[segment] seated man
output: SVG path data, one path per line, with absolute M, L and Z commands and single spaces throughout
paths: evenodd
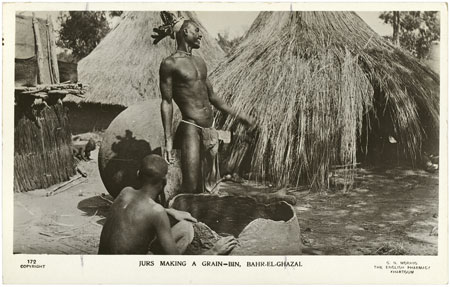
M 99 254 L 147 254 L 152 241 L 156 238 L 165 254 L 182 254 L 193 239 L 194 233 L 192 223 L 197 221 L 189 213 L 170 209 L 165 209 L 159 204 L 154 201 L 164 189 L 168 167 L 166 162 L 162 157 L 155 155 L 148 155 L 142 161 L 139 176 L 143 186 L 139 189 L 128 187 L 124 188 L 111 206 L 109 215 L 103 227 L 100 240 Z M 237 241 L 232 235 L 221 239 L 206 254 L 227 254 L 237 245 Z M 168 214 L 179 222 L 171 228 Z

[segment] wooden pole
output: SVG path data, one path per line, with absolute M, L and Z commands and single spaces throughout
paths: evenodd
M 50 36 L 49 28 L 47 20 L 46 27 L 46 31 L 45 29 L 46 35 L 46 42 L 47 54 L 46 63 L 48 67 L 49 75 L 50 79 L 49 79 L 51 84 L 54 84 L 56 80 L 54 74 L 52 62 L 51 43 Z
M 59 72 L 58 63 L 57 59 L 56 44 L 54 34 L 53 24 L 52 19 L 50 15 L 49 14 L 47 19 L 49 35 L 50 43 L 51 58 L 53 77 L 54 81 L 52 81 L 53 84 L 58 83 L 60 83 Z
M 32 16 L 32 20 L 35 36 L 35 41 L 37 53 L 38 75 L 38 84 L 43 84 L 44 74 L 43 75 L 44 67 L 44 62 L 42 45 L 39 28 L 39 24 L 38 21 L 35 16 L 35 14 L 33 11 Z
M 399 11 L 393 11 L 393 44 L 398 47 L 400 47 L 399 36 L 400 20 L 400 16 Z

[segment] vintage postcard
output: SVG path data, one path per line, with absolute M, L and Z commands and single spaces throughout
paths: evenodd
M 3 3 L 3 282 L 13 284 L 424 284 L 444 284 L 448 282 L 448 157 L 447 153 L 448 83 L 448 7 L 443 3 Z

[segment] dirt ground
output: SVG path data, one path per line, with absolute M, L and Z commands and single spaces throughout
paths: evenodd
M 374 170 L 359 169 L 354 189 L 348 192 L 331 191 L 326 194 L 313 193 L 305 189 L 289 190 L 288 194 L 296 195 L 297 203 L 295 207 L 301 230 L 303 254 L 324 255 L 404 255 L 437 255 L 438 229 L 438 175 L 419 170 L 394 169 Z M 92 155 L 93 160 L 81 163 L 81 167 L 87 172 L 88 177 L 76 179 L 58 190 L 53 194 L 48 194 L 63 183 L 46 189 L 14 194 L 14 252 L 30 254 L 97 254 L 100 233 L 109 209 L 109 196 L 100 179 L 96 160 L 98 153 L 98 148 Z M 245 194 L 248 190 L 273 191 L 249 184 L 233 184 L 227 186 Z

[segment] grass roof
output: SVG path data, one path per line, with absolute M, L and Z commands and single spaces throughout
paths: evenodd
M 133 11 L 124 13 L 120 22 L 99 44 L 90 54 L 78 63 L 79 82 L 90 86 L 83 102 L 127 106 L 150 99 L 160 97 L 159 84 L 159 67 L 162 60 L 176 51 L 176 41 L 168 37 L 154 46 L 152 36 L 154 28 L 162 24 L 159 11 L 150 11 L 142 12 Z M 201 48 L 194 50 L 194 54 L 201 56 L 205 61 L 210 69 L 214 68 L 217 63 L 224 58 L 224 53 L 200 22 L 194 12 L 180 12 L 187 19 L 191 19 L 198 23 L 203 33 Z M 79 98 L 72 97 L 71 100 L 79 102 Z
M 258 135 L 249 144 L 244 137 L 237 137 L 231 148 L 229 164 L 236 167 L 241 165 L 246 153 L 251 153 L 251 168 L 261 179 L 270 180 L 281 185 L 306 183 L 321 189 L 327 185 L 330 168 L 334 165 L 354 166 L 357 162 L 357 151 L 361 148 L 362 138 L 369 131 L 380 116 L 388 115 L 392 121 L 393 133 L 404 153 L 414 161 L 420 158 L 422 143 L 433 131 L 438 133 L 439 119 L 439 78 L 434 72 L 401 49 L 396 48 L 373 31 L 355 12 L 261 12 L 252 25 L 245 38 L 215 70 L 211 75 L 212 82 L 217 93 L 228 101 L 236 110 L 250 114 L 255 117 L 260 128 Z M 219 126 L 226 129 L 235 129 L 238 135 L 245 130 L 232 118 L 219 117 Z M 353 174 L 348 168 L 347 183 L 352 184 Z

